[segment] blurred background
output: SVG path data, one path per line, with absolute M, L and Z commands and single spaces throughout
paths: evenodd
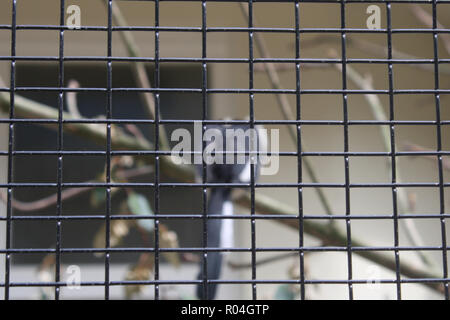
M 23 221 L 13 221 L 12 248 L 51 248 L 55 246 L 55 220 Z M 349 206 L 351 215 L 389 215 L 393 213 L 392 188 L 351 188 Z M 319 252 L 306 253 L 307 280 L 347 280 L 347 252 Z M 342 121 L 344 117 L 342 94 L 303 94 L 301 98 L 301 120 Z M 435 94 L 394 94 L 395 121 L 436 121 Z M 42 30 L 18 29 L 16 51 L 18 56 L 59 56 L 59 30 Z M 342 125 L 305 125 L 301 129 L 305 152 L 344 152 L 344 129 Z M 14 182 L 56 182 L 56 156 L 27 156 L 14 156 Z M 58 87 L 58 61 L 18 60 L 15 85 L 27 87 Z M 68 30 L 64 34 L 64 55 L 69 56 L 105 56 L 107 52 L 107 35 L 106 31 Z M 354 156 L 349 161 L 350 183 L 391 183 L 390 157 Z M 248 32 L 211 32 L 207 34 L 207 57 L 212 58 L 249 58 Z M 160 57 L 202 57 L 202 32 L 160 31 Z M 375 247 L 394 246 L 394 219 L 352 219 L 351 237 Z M 400 125 L 395 126 L 395 151 L 424 151 L 437 149 L 436 125 Z M 161 116 L 165 119 L 202 119 L 202 94 L 198 93 L 161 93 Z M 17 25 L 59 25 L 59 0 L 19 0 L 17 10 Z M 165 62 L 161 64 L 161 88 L 202 88 L 202 71 L 200 62 L 185 63 Z M 403 183 L 439 183 L 437 157 L 398 156 L 397 168 Z M 211 119 L 245 119 L 249 114 L 249 95 L 245 93 L 215 93 L 208 96 L 208 114 Z M 393 64 L 393 88 L 398 89 L 435 89 L 433 64 L 405 64 Z M 249 88 L 249 64 L 243 63 L 208 63 L 208 88 Z M 160 3 L 160 25 L 174 27 L 202 27 L 201 2 L 164 2 Z M 337 3 L 300 3 L 300 28 L 341 28 L 341 5 Z M 107 83 L 106 61 L 65 61 L 65 83 L 75 79 L 82 88 L 104 88 Z M 25 123 L 15 125 L 15 150 L 58 150 L 55 129 Z M 192 214 L 201 211 L 201 188 L 163 188 L 161 192 L 161 213 Z M 275 221 L 256 220 L 256 247 L 299 247 L 299 232 Z M 64 220 L 62 227 L 62 246 L 68 248 L 92 248 L 102 226 L 101 220 Z M 254 5 L 254 27 L 295 28 L 294 3 L 258 3 Z M 341 58 L 339 33 L 308 33 L 300 34 L 301 58 Z M 347 33 L 347 58 L 386 58 L 387 36 L 383 33 Z M 434 59 L 433 34 L 411 32 L 392 34 L 393 51 L 413 59 Z M 334 65 L 305 64 L 301 69 L 301 89 L 342 89 L 342 75 Z M 64 156 L 63 182 L 83 182 L 99 176 L 104 168 L 104 158 L 96 156 Z M 349 125 L 349 150 L 355 152 L 387 152 L 379 125 Z M 248 23 L 238 3 L 207 2 L 207 27 L 247 27 Z M 407 195 L 409 210 L 405 213 L 428 215 L 440 213 L 440 196 L 438 187 L 407 187 L 402 192 Z M 44 254 L 14 254 L 12 258 L 11 282 L 42 281 Z M 316 156 L 309 158 L 320 183 L 345 184 L 344 156 Z M 102 281 L 104 277 L 104 258 L 89 253 L 62 254 L 62 268 L 75 264 L 81 267 L 83 281 Z M 431 5 L 414 5 L 392 3 L 392 29 L 429 28 L 419 17 L 418 12 L 431 13 Z M 155 10 L 153 1 L 116 1 L 130 26 L 155 26 Z M 293 279 L 299 263 L 298 254 L 257 265 L 257 280 Z M 114 92 L 113 119 L 146 119 L 141 100 L 137 92 Z M 176 233 L 180 247 L 201 247 L 202 220 L 161 220 Z M 271 58 L 295 58 L 295 33 L 261 32 Z M 349 65 L 376 90 L 389 90 L 388 66 L 384 63 L 354 63 Z M 63 202 L 63 215 L 91 215 L 105 211 L 105 202 L 95 203 L 95 195 L 89 192 Z M 81 26 L 107 26 L 107 12 L 100 0 L 65 1 L 81 7 Z M 395 279 L 395 273 L 353 253 L 353 279 Z M 79 92 L 77 96 L 79 112 L 88 119 L 105 115 L 106 97 L 105 92 Z M 225 280 L 251 280 L 251 268 L 235 266 L 251 262 L 251 253 L 226 253 L 227 264 L 222 276 Z M 276 94 L 255 94 L 255 120 L 283 120 Z M 354 299 L 396 299 L 396 283 L 373 285 L 362 283 L 354 285 Z M 442 246 L 441 222 L 438 218 L 414 219 L 423 246 Z M 306 298 L 311 299 L 348 299 L 348 284 L 306 284 Z M 178 268 L 165 257 L 161 270 L 160 279 L 194 280 L 199 266 L 185 259 Z M 442 250 L 433 250 L 426 253 L 432 264 L 425 266 L 416 251 L 400 251 L 400 261 L 442 275 Z M 279 174 L 261 177 L 260 183 L 297 183 L 297 157 L 281 156 Z M 111 281 L 126 279 L 139 257 L 137 253 L 112 253 L 111 258 Z M 348 94 L 348 120 L 374 120 L 373 110 L 364 94 Z M 297 188 L 256 188 L 256 195 L 269 195 L 292 208 L 292 214 L 298 214 L 298 193 Z M 137 86 L 129 61 L 113 61 L 113 87 L 130 88 Z M 346 28 L 366 29 L 368 3 L 346 4 Z M 298 285 L 286 288 L 276 284 L 261 284 L 257 286 L 258 299 L 298 297 Z M 402 299 L 442 299 L 443 295 L 420 284 L 402 284 Z M 334 215 L 346 215 L 345 188 L 322 188 Z M 304 215 L 325 215 L 326 211 L 313 187 L 303 190 Z M 250 283 L 220 285 L 219 298 L 250 299 L 252 294 Z M 143 57 L 155 57 L 154 31 L 131 31 Z M 247 219 L 235 220 L 235 245 L 243 249 L 251 246 L 251 224 Z M 14 198 L 26 203 L 54 194 L 53 188 L 21 188 L 14 191 Z M 93 142 L 64 132 L 64 150 L 106 150 Z M 52 298 L 52 290 L 36 287 L 11 287 L 11 298 Z M 279 74 L 281 89 L 296 89 L 295 64 L 274 64 Z M 103 287 L 88 286 L 77 290 L 62 289 L 62 298 L 82 298 L 103 299 Z M 160 286 L 163 298 L 193 298 L 194 286 Z M 16 93 L 56 108 L 58 104 L 58 92 L 30 91 Z M 152 298 L 154 286 L 144 286 L 138 293 L 127 296 L 123 286 L 112 286 L 111 298 Z M 280 151 L 297 151 L 296 143 L 290 138 L 288 125 L 265 126 L 280 130 Z M 254 88 L 272 89 L 271 80 L 260 63 L 255 65 Z M 0 28 L 0 57 L 11 56 L 11 30 Z M 135 227 L 125 234 L 119 246 L 142 247 L 141 236 Z M 113 32 L 112 56 L 125 57 L 130 56 L 118 32 Z M 450 27 L 450 4 L 439 3 L 436 17 L 444 27 Z M 11 1 L 1 1 L 0 6 L 0 25 L 11 25 Z M 450 64 L 441 63 L 439 77 L 440 89 L 450 89 Z M 441 121 L 450 121 L 450 96 L 443 93 L 440 98 Z M 449 38 L 439 35 L 438 55 L 439 59 L 450 59 Z M 112 214 L 120 213 L 129 193 L 119 192 L 112 202 Z M 8 124 L 0 124 L 0 151 L 8 150 Z M 10 60 L 0 59 L 0 76 L 6 84 L 10 78 Z M 54 205 L 41 210 L 26 212 L 14 211 L 14 215 L 55 215 Z M 450 126 L 441 126 L 442 150 L 450 150 Z M 405 225 L 400 223 L 399 246 L 412 246 Z M 0 183 L 6 183 L 7 157 L 0 156 Z M 154 141 L 152 125 L 141 124 L 137 126 L 150 141 Z M 380 93 L 377 98 L 389 118 L 389 95 Z M 304 246 L 328 245 L 306 233 Z M 280 256 L 280 252 L 257 252 L 257 261 Z M 286 94 L 288 101 L 295 121 L 296 94 Z M 135 190 L 145 196 L 153 208 L 153 190 Z M 381 28 L 387 28 L 385 5 L 381 5 Z M 450 190 L 443 188 L 446 213 L 450 205 Z M 4 255 L 0 255 L 0 283 L 4 281 Z M 336 229 L 346 232 L 345 220 L 335 220 Z M 148 62 L 146 68 L 153 85 L 154 65 Z M 443 172 L 444 183 L 450 183 L 449 165 Z M 348 79 L 348 89 L 362 89 L 359 84 Z M 150 172 L 136 181 L 154 181 Z M 235 213 L 249 214 L 249 208 L 238 207 Z M 304 182 L 312 182 L 310 174 L 303 172 Z M 4 235 L 6 223 L 0 222 L 0 234 Z M 166 125 L 168 135 L 178 125 Z M 5 216 L 5 206 L 0 202 L 0 215 Z M 4 248 L 5 236 L 0 236 L 0 247 Z M 163 177 L 163 181 L 176 182 L 173 178 Z M 255 48 L 255 59 L 262 56 Z M 442 157 L 448 165 L 450 157 Z M 445 235 L 450 238 L 448 224 Z M 385 253 L 393 259 L 394 252 Z

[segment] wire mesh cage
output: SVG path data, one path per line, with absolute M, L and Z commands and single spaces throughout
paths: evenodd
M 450 0 L 419 1 L 311 0 L 276 1 L 60 0 L 9 0 L 0 2 L 0 276 L 1 298 L 8 299 L 392 299 L 449 299 L 448 238 L 450 167 Z

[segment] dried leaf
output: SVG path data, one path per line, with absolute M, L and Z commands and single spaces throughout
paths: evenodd
M 274 299 L 279 300 L 294 300 L 295 298 L 295 293 L 292 289 L 292 288 L 293 287 L 288 284 L 283 284 L 279 286 L 278 287 L 275 293 Z
M 295 279 L 300 279 L 300 269 L 298 264 L 296 263 L 294 263 L 289 267 L 288 272 L 289 278 L 292 279 L 297 280 Z
M 110 247 L 115 247 L 121 244 L 123 239 L 129 232 L 132 221 L 124 220 L 112 220 L 110 224 Z M 94 238 L 93 245 L 94 248 L 105 248 L 106 230 L 106 224 L 103 224 L 96 234 Z M 94 255 L 99 257 L 103 256 L 103 253 L 94 253 Z
M 131 192 L 128 197 L 127 202 L 129 208 L 131 212 L 135 215 L 153 215 L 153 212 L 146 197 L 143 195 Z M 154 229 L 154 219 L 137 219 L 137 224 L 141 227 L 151 233 Z
M 294 259 L 293 263 L 289 266 L 288 271 L 288 273 L 289 279 L 295 280 L 299 280 L 300 278 L 300 263 L 298 259 Z M 309 270 L 308 264 L 309 258 L 308 260 L 309 255 L 305 254 L 303 262 L 304 263 L 303 267 L 303 271 L 306 278 L 308 276 Z
M 95 207 L 99 207 L 106 199 L 106 194 L 105 189 L 101 188 L 95 188 L 91 193 L 90 202 L 91 206 Z
M 134 164 L 134 158 L 131 156 L 123 156 L 119 158 L 119 164 L 123 167 L 128 168 L 132 168 Z
M 162 226 L 160 230 L 160 247 L 165 248 L 179 248 L 179 244 L 177 234 L 173 231 L 171 231 L 167 229 Z M 180 266 L 181 262 L 180 256 L 178 252 L 163 252 L 162 255 L 174 266 L 178 268 Z
M 53 282 L 55 273 L 49 270 L 49 269 L 39 270 L 37 277 L 39 282 L 47 283 L 49 282 Z M 53 291 L 52 287 L 47 286 L 43 286 L 39 288 L 39 298 L 42 300 L 51 300 L 53 299 L 53 295 L 54 289 Z
M 408 193 L 408 199 L 410 211 L 413 212 L 416 210 L 417 200 L 417 194 L 415 193 L 410 193 L 412 192 Z
M 41 263 L 37 274 L 37 278 L 39 282 L 53 282 L 55 279 L 55 254 L 49 254 L 44 257 Z M 47 286 L 43 286 L 39 288 L 39 298 L 42 300 L 52 300 L 53 298 L 54 288 Z
M 405 151 L 416 152 L 434 152 L 437 150 L 432 150 L 416 144 L 408 143 L 407 143 L 404 148 Z M 442 165 L 443 169 L 450 171 L 450 157 L 443 156 L 442 159 Z M 436 163 L 437 165 L 437 157 L 434 155 L 418 155 L 418 157 L 430 160 Z
M 151 270 L 151 266 L 147 264 L 136 264 L 131 267 L 128 271 L 125 278 L 126 281 L 142 281 L 149 280 L 151 276 L 152 272 Z M 132 299 L 136 295 L 141 294 L 146 287 L 143 285 L 125 285 L 125 295 L 126 299 Z

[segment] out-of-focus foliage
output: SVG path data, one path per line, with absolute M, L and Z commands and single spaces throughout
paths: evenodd
M 133 192 L 130 192 L 127 199 L 127 203 L 131 213 L 135 215 L 153 215 L 153 212 L 147 199 L 144 195 Z M 142 228 L 151 233 L 154 229 L 154 219 L 136 219 L 138 225 Z

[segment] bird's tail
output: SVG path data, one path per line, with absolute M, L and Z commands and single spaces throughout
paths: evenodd
M 208 237 L 207 246 L 209 248 L 219 248 L 230 241 L 232 237 L 232 228 L 230 224 L 232 221 L 228 219 L 222 219 L 210 218 L 207 222 L 207 233 Z M 213 188 L 208 203 L 208 214 L 215 215 L 225 215 L 230 214 L 231 205 L 230 198 L 231 190 L 226 188 Z M 207 255 L 206 275 L 208 280 L 215 280 L 219 279 L 222 267 L 223 256 L 221 252 L 208 252 Z M 217 289 L 217 284 L 208 284 L 207 289 L 207 296 L 205 293 L 204 283 L 200 283 L 197 287 L 197 297 L 202 300 L 207 299 L 209 300 L 214 299 Z M 198 277 L 199 280 L 203 280 L 204 260 L 202 259 L 200 263 L 200 271 Z

